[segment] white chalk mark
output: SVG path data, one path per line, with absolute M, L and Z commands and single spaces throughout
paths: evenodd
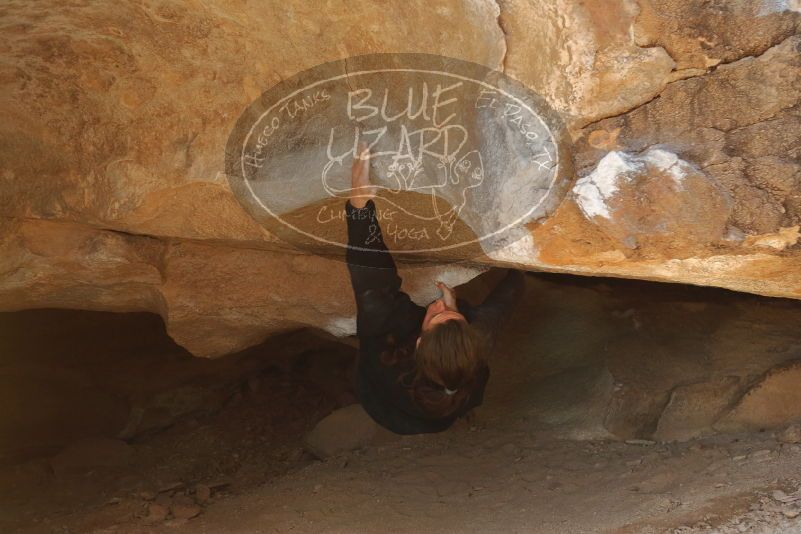
M 779 13 L 789 11 L 801 12 L 801 0 L 763 0 L 757 14 L 759 16 L 766 16 L 775 13 Z
M 578 204 L 581 210 L 588 219 L 598 216 L 611 218 L 610 210 L 607 201 L 619 190 L 619 180 L 625 180 L 627 175 L 642 168 L 643 164 L 625 153 L 618 151 L 612 151 L 602 158 L 593 172 L 577 181 L 573 189 Z
M 664 149 L 652 147 L 640 155 L 617 151 L 612 151 L 605 155 L 591 173 L 577 181 L 573 189 L 576 201 L 583 214 L 590 219 L 597 216 L 611 218 L 609 202 L 624 184 L 630 180 L 635 174 L 645 172 L 646 166 L 669 175 L 678 188 L 682 188 L 684 179 L 689 174 L 697 171 L 693 165 L 681 159 L 675 154 Z

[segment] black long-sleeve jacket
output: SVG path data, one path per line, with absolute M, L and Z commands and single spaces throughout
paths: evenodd
M 480 369 L 472 390 L 457 409 L 445 417 L 429 413 L 415 401 L 404 378 L 412 376 L 415 372 L 413 359 L 388 363 L 382 360 L 382 356 L 392 345 L 405 344 L 414 345 L 419 336 L 426 309 L 414 303 L 406 293 L 400 290 L 401 282 L 394 262 L 384 242 L 373 201 L 369 200 L 364 208 L 355 208 L 347 201 L 348 248 L 346 256 L 357 305 L 357 332 L 360 342 L 360 355 L 358 371 L 358 394 L 365 409 L 379 424 L 398 434 L 438 432 L 446 429 L 459 417 L 482 402 L 489 371 L 486 364 Z M 511 271 L 480 306 L 472 307 L 459 299 L 458 305 L 460 311 L 472 326 L 479 329 L 489 351 L 494 343 L 494 336 L 508 310 L 522 292 L 523 278 L 519 271 Z

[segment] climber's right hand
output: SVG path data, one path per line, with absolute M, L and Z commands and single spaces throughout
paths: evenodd
M 370 163 L 370 152 L 366 143 L 360 141 L 358 145 L 357 152 L 353 159 L 352 169 L 350 197 L 349 198 L 351 205 L 356 208 L 362 208 L 366 205 L 367 201 L 375 197 L 375 186 L 371 185 L 369 177 Z

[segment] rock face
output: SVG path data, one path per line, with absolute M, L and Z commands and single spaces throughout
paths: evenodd
M 724 429 L 730 427 L 756 430 L 780 426 L 788 422 L 801 421 L 801 388 L 797 388 L 801 377 L 801 364 L 796 360 L 785 366 L 772 369 L 763 377 L 743 396 L 726 417 L 718 426 Z
M 276 400 L 302 386 L 315 390 L 313 403 L 321 402 L 330 409 L 348 401 L 349 373 L 358 351 L 328 335 L 322 336 L 305 329 L 270 337 L 266 342 L 220 359 L 196 358 L 169 338 L 159 317 L 150 313 L 119 313 L 48 309 L 0 313 L 0 352 L 3 356 L 0 377 L 0 401 L 4 407 L 0 425 L 0 464 L 54 454 L 77 439 L 101 437 L 134 441 L 193 418 L 211 417 L 228 407 L 234 408 L 244 398 L 252 403 L 259 394 Z M 100 465 L 107 452 L 111 464 L 122 447 L 92 441 L 55 462 L 68 471 L 70 465 Z M 299 418 L 307 405 L 305 400 L 290 408 L 284 407 L 280 410 L 288 419 Z
M 712 433 L 712 426 L 731 404 L 741 387 L 739 378 L 735 376 L 726 376 L 705 382 L 676 387 L 671 393 L 669 401 L 659 419 L 654 437 L 659 440 L 666 441 L 683 441 Z
M 526 433 L 544 430 L 569 439 L 647 439 L 682 441 L 724 430 L 776 430 L 785 442 L 800 439 L 798 425 L 784 428 L 801 420 L 799 323 L 801 319 L 800 300 L 772 299 L 711 288 L 562 275 L 526 276 L 524 294 L 498 338 L 484 403 L 468 424 L 501 428 L 510 421 L 525 420 Z M 227 439 L 241 440 L 240 427 L 254 424 L 260 435 L 277 436 L 314 429 L 306 438 L 307 449 L 322 458 L 389 439 L 356 402 L 354 374 L 359 353 L 355 347 L 309 329 L 271 336 L 266 342 L 217 360 L 194 357 L 168 337 L 159 317 L 151 313 L 119 313 L 50 309 L 0 313 L 0 403 L 5 411 L 0 420 L 0 464 L 55 454 L 78 439 L 84 442 L 54 461 L 54 471 L 114 464 L 129 457 L 119 439 L 143 445 L 154 433 L 173 427 L 168 436 L 190 432 L 184 443 L 212 442 L 214 450 L 229 450 L 214 439 L 206 439 L 209 420 L 225 421 Z M 472 303 L 481 302 L 504 273 L 492 270 L 458 289 L 460 297 Z M 258 438 L 258 447 L 270 447 Z
M 310 453 L 323 460 L 329 457 L 361 448 L 368 445 L 392 440 L 394 435 L 379 425 L 371 418 L 360 404 L 352 404 L 335 411 L 319 422 L 304 438 L 304 446 Z
M 51 459 L 49 463 L 54 472 L 58 475 L 62 475 L 72 472 L 85 472 L 99 466 L 108 467 L 117 467 L 132 464 L 135 453 L 135 449 L 123 441 L 106 438 L 82 439 L 73 443 Z
M 770 299 L 707 288 L 549 275 L 527 276 L 527 296 L 516 311 L 515 320 L 505 331 L 492 364 L 493 378 L 488 385 L 486 403 L 478 412 L 495 410 L 525 418 L 532 429 L 543 427 L 561 437 L 573 439 L 643 439 L 665 441 L 685 441 L 722 432 L 783 431 L 788 425 L 801 422 L 801 396 L 798 385 L 801 375 L 800 348 L 796 324 L 801 316 L 801 302 L 785 299 Z
M 161 314 L 172 338 L 198 356 L 214 357 L 230 353 L 262 341 L 267 335 L 312 324 L 339 336 L 355 332 L 355 313 L 352 293 L 345 263 L 321 257 L 195 241 L 172 242 L 152 237 L 92 228 L 82 224 L 36 220 L 5 219 L 1 268 L 3 274 L 3 308 L 9 310 L 29 308 L 68 308 L 119 311 L 154 311 Z M 432 265 L 401 270 L 407 291 L 422 303 L 437 297 L 437 290 L 431 281 L 439 279 L 452 285 L 463 283 L 480 272 L 478 268 L 459 267 L 446 269 Z
M 458 269 L 431 258 L 428 267 L 403 270 L 409 292 L 422 304 L 436 295 L 431 280 L 441 276 L 454 285 L 472 278 L 486 265 L 511 264 L 528 269 L 684 282 L 794 298 L 801 297 L 798 232 L 801 216 L 801 16 L 792 2 L 703 2 L 699 0 L 628 0 L 611 7 L 573 0 L 534 4 L 517 0 L 473 0 L 460 3 L 401 2 L 378 5 L 335 2 L 320 8 L 301 1 L 205 4 L 191 0 L 151 0 L 112 8 L 95 1 L 68 7 L 57 3 L 4 5 L 0 105 L 4 116 L 0 129 L 0 310 L 46 307 L 159 312 L 173 338 L 198 356 L 216 356 L 253 344 L 273 333 L 309 324 L 339 335 L 354 333 L 354 311 L 344 264 L 336 260 L 296 253 L 254 222 L 236 202 L 223 173 L 224 141 L 241 111 L 271 85 L 313 65 L 353 55 L 378 52 L 421 52 L 452 56 L 502 70 L 542 95 L 564 118 L 575 141 L 576 184 L 549 219 L 528 225 L 529 235 L 497 254 Z
M 702 246 L 720 241 L 724 236 L 731 209 L 730 197 L 713 180 L 672 153 L 661 149 L 651 148 L 639 156 L 616 151 L 609 152 L 588 175 L 578 180 L 573 189 L 577 203 L 584 216 L 596 223 L 603 233 L 618 245 L 633 250 L 648 247 L 661 251 Z

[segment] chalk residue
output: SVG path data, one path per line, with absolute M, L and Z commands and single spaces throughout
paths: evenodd
M 489 247 L 487 252 L 487 256 L 494 260 L 525 265 L 529 265 L 536 261 L 538 253 L 531 233 L 527 229 L 523 228 L 509 239 L 507 244 L 500 244 L 496 243 Z
M 693 171 L 693 167 L 685 161 L 680 159 L 676 154 L 662 149 L 652 148 L 645 153 L 642 158 L 645 162 L 655 167 L 659 170 L 667 173 L 673 178 L 677 185 L 681 186 L 684 178 L 687 174 Z
M 400 272 L 404 282 L 404 288 L 414 302 L 420 305 L 427 305 L 441 296 L 441 292 L 434 283 L 439 280 L 447 285 L 453 287 L 466 283 L 487 270 L 487 267 L 467 266 L 452 264 L 445 266 L 408 267 Z
M 611 218 L 608 202 L 619 189 L 619 182 L 627 180 L 631 173 L 643 170 L 644 164 L 628 154 L 618 151 L 612 151 L 602 158 L 595 169 L 588 175 L 578 180 L 573 189 L 578 205 L 587 218 L 599 216 Z
M 356 334 L 356 316 L 350 317 L 338 317 L 331 320 L 325 325 L 324 330 L 338 337 L 343 337 Z
M 783 227 L 779 229 L 777 233 L 756 235 L 747 237 L 744 241 L 745 246 L 767 247 L 780 250 L 796 245 L 801 237 L 801 226 L 797 225 L 792 227 Z
M 588 175 L 578 180 L 573 189 L 578 206 L 587 218 L 600 217 L 611 218 L 609 202 L 622 186 L 637 174 L 645 172 L 647 167 L 666 173 L 671 176 L 678 187 L 682 186 L 683 181 L 687 174 L 694 171 L 693 165 L 679 158 L 676 154 L 660 148 L 651 148 L 642 154 L 632 154 L 619 151 L 612 151 L 602 158 L 595 169 Z
M 766 16 L 776 12 L 792 11 L 801 12 L 801 0 L 763 0 L 757 14 L 760 16 Z

